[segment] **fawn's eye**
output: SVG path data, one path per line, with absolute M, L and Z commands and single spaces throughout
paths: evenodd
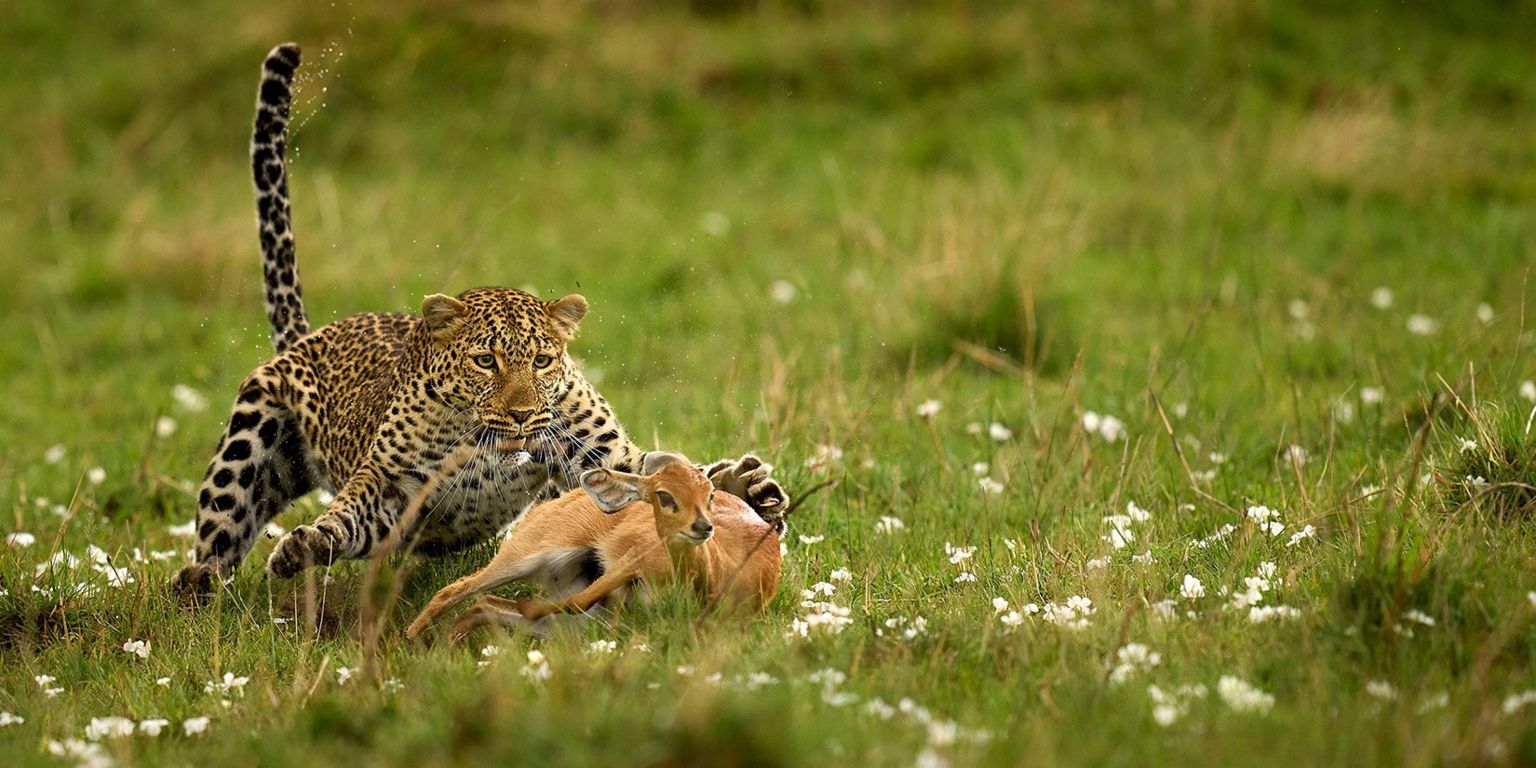
M 533 365 L 537 368 L 545 368 L 549 366 L 553 363 L 554 359 L 551 355 L 543 354 L 538 354 L 533 359 Z
M 496 367 L 496 357 L 492 354 L 487 353 L 474 356 L 473 361 L 479 367 L 489 370 L 494 370 Z
M 670 494 L 664 491 L 657 491 L 657 497 L 658 501 L 661 506 L 669 511 L 677 509 L 677 504 L 675 498 Z

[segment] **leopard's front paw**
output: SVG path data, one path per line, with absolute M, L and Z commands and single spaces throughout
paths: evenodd
M 217 569 L 212 563 L 198 562 L 187 565 L 179 570 L 172 582 L 172 589 L 181 603 L 185 605 L 200 605 L 212 594 L 218 573 Z
M 305 525 L 296 527 L 281 538 L 267 561 L 267 571 L 270 577 L 285 579 L 292 577 L 301 571 L 317 565 L 329 565 L 334 558 L 332 541 L 324 532 L 312 526 Z
M 789 496 L 771 475 L 773 467 L 752 454 L 746 454 L 739 459 L 721 461 L 707 468 L 706 473 L 716 488 L 737 496 L 745 501 L 765 520 L 782 529 L 784 513 L 789 504 Z

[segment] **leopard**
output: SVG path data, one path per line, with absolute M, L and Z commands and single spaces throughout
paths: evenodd
M 199 602 L 231 578 L 269 522 L 301 497 L 320 489 L 332 495 L 317 518 L 283 533 L 266 561 L 267 578 L 288 579 L 312 567 L 399 551 L 432 556 L 469 548 L 507 531 L 531 505 L 572 489 L 587 470 L 639 471 L 648 453 L 633 442 L 611 407 L 576 365 L 569 348 L 590 306 L 580 293 L 548 301 L 522 290 L 489 286 L 424 297 L 419 314 L 393 311 L 356 314 L 310 330 L 298 272 L 285 157 L 295 78 L 302 56 L 297 43 L 274 47 L 262 63 L 250 155 L 262 259 L 266 312 L 275 354 L 245 376 L 197 493 L 194 560 L 176 573 L 172 588 L 187 601 Z M 789 497 L 762 458 L 750 453 L 702 467 L 715 487 L 744 499 L 767 521 L 782 531 Z M 474 454 L 451 483 L 435 489 L 417 516 L 402 517 L 407 505 L 451 453 L 467 447 Z

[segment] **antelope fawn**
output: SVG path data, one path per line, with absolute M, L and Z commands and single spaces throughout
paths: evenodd
M 580 477 L 580 487 L 527 512 L 486 567 L 441 589 L 406 630 L 406 637 L 415 638 L 441 614 L 469 597 L 517 580 L 533 580 L 542 586 L 551 603 L 484 596 L 458 619 L 451 634 L 456 641 L 484 624 L 539 629 L 534 623 L 551 613 L 620 608 L 637 580 L 656 585 L 675 580 L 691 584 L 710 604 L 761 611 L 776 591 L 780 575 L 779 534 L 738 497 L 714 488 L 701 470 L 677 453 L 649 453 L 639 475 L 604 468 L 587 471 Z

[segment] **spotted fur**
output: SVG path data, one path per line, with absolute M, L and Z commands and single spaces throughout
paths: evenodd
M 300 51 L 292 44 L 275 48 L 264 63 L 252 155 L 270 322 L 277 353 L 245 378 L 198 494 L 196 562 L 177 573 L 176 586 L 184 596 L 200 596 L 241 562 L 266 524 L 294 499 L 318 487 L 335 494 L 322 516 L 285 534 L 266 563 L 269 575 L 285 578 L 313 565 L 369 556 L 385 541 L 405 541 L 419 553 L 445 552 L 473 544 L 499 533 L 536 501 L 572 488 L 583 471 L 603 466 L 631 471 L 644 459 L 608 405 L 576 368 L 565 351 L 588 307 L 579 294 L 548 302 L 510 288 L 477 288 L 453 297 L 435 294 L 423 301 L 422 314 L 378 313 L 355 315 L 309 332 L 302 303 L 289 220 L 284 149 L 293 75 Z M 787 497 L 761 461 L 751 455 L 707 468 L 714 485 L 748 500 L 763 517 L 781 528 Z M 403 509 L 450 452 L 463 445 L 475 446 L 475 458 L 448 484 L 434 492 L 409 531 L 395 531 Z

